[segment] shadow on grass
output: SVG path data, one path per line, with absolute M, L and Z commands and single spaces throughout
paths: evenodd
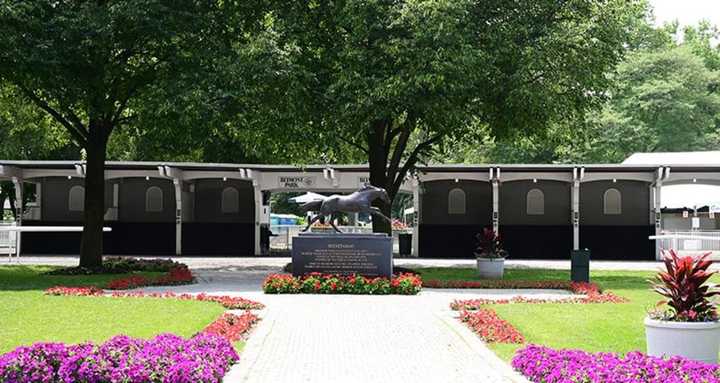
M 54 266 L 16 265 L 0 265 L 0 291 L 21 291 L 44 290 L 50 287 L 61 285 L 66 286 L 92 286 L 103 287 L 110 281 L 115 279 L 127 277 L 131 275 L 160 275 L 161 273 L 108 274 L 94 275 L 47 275 L 43 273 L 59 268 Z

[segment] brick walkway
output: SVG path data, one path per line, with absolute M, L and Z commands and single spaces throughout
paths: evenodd
M 226 377 L 225 382 L 382 382 L 387 381 L 410 382 L 526 382 L 523 378 L 511 370 L 509 366 L 497 358 L 477 337 L 453 317 L 457 314 L 447 309 L 447 301 L 432 293 L 418 296 L 333 296 L 305 295 L 264 297 L 267 308 L 261 311 L 263 319 L 251 335 L 239 362 Z

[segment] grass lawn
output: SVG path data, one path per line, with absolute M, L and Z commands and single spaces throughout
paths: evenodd
M 591 280 L 603 288 L 630 299 L 630 303 L 616 304 L 526 304 L 491 305 L 501 318 L 508 320 L 524 335 L 528 343 L 540 344 L 555 348 L 572 348 L 595 352 L 604 351 L 623 353 L 636 350 L 645 351 L 645 336 L 643 322 L 646 312 L 660 300 L 660 296 L 650 291 L 648 280 L 654 276 L 655 272 L 621 271 L 591 271 Z M 553 279 L 570 280 L 569 271 L 538 269 L 505 269 L 505 279 L 526 280 L 542 280 Z M 415 269 L 421 273 L 424 280 L 436 279 L 453 280 L 477 280 L 475 268 L 454 269 L 442 268 Z M 503 359 L 510 360 L 520 345 L 508 344 L 489 344 L 491 348 Z M 716 283 L 720 283 L 720 277 L 716 276 L 711 280 Z
M 54 268 L 45 266 L 0 266 L 0 354 L 7 352 L 18 346 L 40 341 L 58 341 L 74 343 L 88 340 L 101 342 L 115 335 L 122 334 L 138 337 L 150 337 L 160 333 L 168 332 L 190 337 L 220 316 L 224 309 L 217 303 L 146 298 L 72 297 L 44 296 L 43 289 L 57 285 L 76 286 L 101 285 L 125 275 L 49 276 L 40 274 Z

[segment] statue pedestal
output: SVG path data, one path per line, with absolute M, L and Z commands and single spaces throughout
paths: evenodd
M 293 239 L 292 254 L 292 268 L 294 277 L 313 272 L 328 274 L 375 276 L 392 277 L 392 238 L 385 234 L 377 233 L 368 234 L 336 233 L 302 233 Z

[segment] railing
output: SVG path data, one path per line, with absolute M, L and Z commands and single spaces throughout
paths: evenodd
M 15 251 L 17 234 L 14 232 L 0 230 L 0 255 L 6 254 L 10 257 Z M 15 226 L 14 222 L 0 222 L 0 226 Z
M 674 249 L 679 252 L 695 252 L 699 253 L 706 252 L 720 253 L 720 230 L 701 230 L 697 231 L 663 231 L 656 237 L 661 249 Z
M 300 233 L 304 229 L 304 225 L 273 225 L 269 227 L 273 234 L 270 238 L 270 250 L 281 250 L 283 251 L 292 249 L 292 239 Z M 339 229 L 345 233 L 372 233 L 372 226 L 338 226 Z M 309 230 L 314 233 L 334 233 L 334 229 L 331 227 L 323 227 L 321 228 L 313 227 Z M 393 250 L 395 253 L 399 252 L 398 232 L 393 231 Z

